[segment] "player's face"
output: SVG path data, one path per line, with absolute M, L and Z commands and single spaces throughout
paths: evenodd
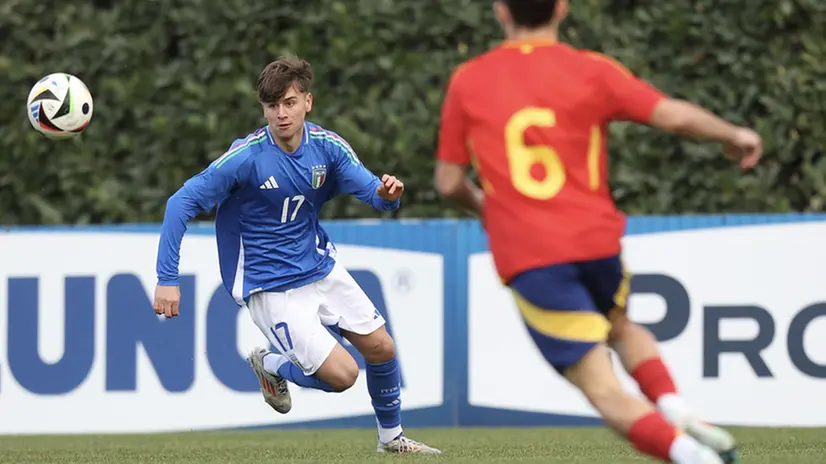
M 293 85 L 279 102 L 269 103 L 262 104 L 264 111 L 264 115 L 273 134 L 275 136 L 281 139 L 291 139 L 300 131 L 304 123 L 306 114 L 311 111 L 312 103 L 312 95 L 309 93 L 304 93 L 300 92 L 296 85 Z

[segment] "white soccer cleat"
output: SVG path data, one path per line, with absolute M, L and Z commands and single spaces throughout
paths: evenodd
M 662 412 L 666 419 L 680 429 L 684 430 L 687 434 L 699 442 L 715 451 L 721 457 L 723 464 L 733 464 L 739 462 L 739 458 L 734 437 L 727 431 L 722 428 L 706 423 L 694 417 L 681 403 L 671 404 L 663 402 L 660 406 Z
M 263 357 L 271 352 L 262 348 L 257 347 L 248 355 L 247 359 L 260 384 L 260 390 L 264 397 L 265 402 L 269 405 L 276 411 L 282 414 L 288 413 L 291 409 L 292 403 L 287 381 L 282 377 L 272 374 L 265 370 L 263 362 Z
M 408 438 L 402 434 L 394 439 L 386 443 L 379 442 L 377 448 L 377 452 L 382 453 L 394 453 L 405 454 L 409 453 L 432 454 L 441 454 L 440 450 Z
M 732 435 L 724 429 L 696 420 L 690 420 L 685 423 L 684 429 L 687 433 L 700 442 L 711 448 L 717 452 L 724 452 L 733 449 L 735 445 L 735 441 Z
M 698 420 L 690 419 L 686 422 L 684 430 L 691 436 L 701 443 L 707 446 L 717 453 L 725 464 L 733 464 L 739 462 L 739 456 L 735 446 L 735 441 L 732 435 L 722 428 L 711 425 Z

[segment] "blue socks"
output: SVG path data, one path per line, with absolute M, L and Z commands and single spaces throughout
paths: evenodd
M 281 377 L 299 386 L 309 388 L 330 392 L 334 391 L 331 386 L 314 376 L 307 376 L 303 371 L 288 360 L 287 358 L 276 353 L 270 353 L 264 357 L 265 365 L 265 369 L 271 372 L 275 371 Z M 280 363 L 278 367 L 274 369 L 270 363 L 270 359 Z
M 389 361 L 382 363 L 366 363 L 367 385 L 379 427 L 380 439 L 384 442 L 390 441 L 401 433 L 401 410 L 400 389 L 401 379 L 397 361 L 395 357 Z M 388 433 L 383 434 L 384 430 Z

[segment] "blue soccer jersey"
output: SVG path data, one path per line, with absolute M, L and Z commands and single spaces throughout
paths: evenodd
M 224 154 L 213 162 L 203 171 L 190 179 L 168 200 L 160 240 L 157 262 L 158 285 L 177 285 L 180 246 L 188 222 L 201 211 L 210 212 L 217 204 L 216 233 L 220 271 L 224 286 L 241 305 L 251 294 L 262 291 L 283 291 L 305 285 L 324 278 L 334 266 L 335 247 L 319 222 L 319 214 L 324 203 L 339 194 L 350 194 L 379 210 L 393 210 L 399 207 L 399 201 L 386 201 L 376 194 L 382 181 L 362 164 L 349 144 L 340 135 L 307 121 L 301 146 L 293 154 L 280 149 L 267 126 L 257 130 L 245 138 L 236 140 Z

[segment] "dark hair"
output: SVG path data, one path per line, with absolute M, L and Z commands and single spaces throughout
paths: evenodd
M 556 0 L 504 0 L 515 22 L 519 26 L 527 28 L 536 28 L 550 23 L 553 18 L 554 12 L 556 5 Z
M 296 85 L 299 91 L 304 93 L 309 91 L 314 77 L 312 67 L 308 61 L 294 57 L 281 57 L 266 66 L 260 74 L 257 83 L 257 90 L 259 101 L 263 103 L 274 103 L 280 101 L 292 86 Z

